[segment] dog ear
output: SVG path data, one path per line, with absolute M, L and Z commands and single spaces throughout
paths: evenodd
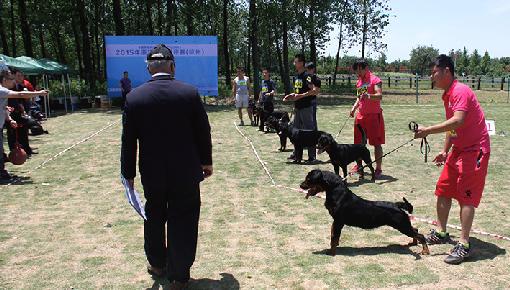
M 309 175 L 312 182 L 315 183 L 319 183 L 323 182 L 323 176 L 322 171 L 318 169 L 313 169 L 315 170 L 310 171 Z

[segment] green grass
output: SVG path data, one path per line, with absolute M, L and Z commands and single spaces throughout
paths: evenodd
M 450 246 L 431 246 L 432 256 L 418 257 L 419 247 L 405 248 L 398 245 L 409 240 L 392 229 L 386 227 L 368 231 L 350 227 L 344 228 L 337 256 L 333 257 L 323 254 L 329 246 L 330 218 L 320 199 L 304 199 L 303 194 L 279 188 L 272 187 L 247 142 L 233 127 L 237 114 L 232 107 L 216 106 L 207 108 L 213 131 L 214 176 L 202 183 L 202 205 L 197 259 L 192 269 L 192 289 L 258 289 L 281 288 L 289 289 L 396 288 L 510 288 L 509 258 L 506 252 L 510 242 L 473 234 L 474 260 L 455 267 L 448 266 L 442 261 Z M 120 124 L 115 125 L 29 174 L 41 162 L 119 118 L 119 112 L 85 111 L 49 119 L 44 126 L 52 133 L 31 139 L 40 152 L 22 166 L 7 166 L 10 171 L 26 178 L 22 184 L 0 187 L 0 289 L 63 289 L 124 289 L 157 288 L 159 284 L 145 273 L 146 262 L 143 249 L 143 223 L 126 202 L 119 179 Z M 430 163 L 424 163 L 416 140 L 414 146 L 407 146 L 384 159 L 384 173 L 394 178 L 352 186 L 354 193 L 369 199 L 397 200 L 404 196 L 412 202 L 417 216 L 435 218 L 433 190 L 440 170 Z M 474 228 L 510 236 L 508 221 L 510 203 L 508 178 L 510 169 L 505 158 L 510 149 L 508 137 L 493 136 L 489 173 L 483 199 L 475 219 Z M 387 132 L 385 150 L 389 150 L 412 138 L 406 124 L 412 120 L 422 124 L 431 124 L 443 120 L 444 114 L 438 91 L 431 91 L 423 106 L 413 104 L 413 96 L 386 93 L 383 106 Z M 249 136 L 278 184 L 297 187 L 309 170 L 316 168 L 331 170 L 331 165 L 301 166 L 285 164 L 288 153 L 278 153 L 279 141 L 275 134 L 262 134 L 253 127 L 240 127 Z M 319 116 L 319 129 L 336 134 L 350 107 L 350 96 L 326 96 L 320 99 Z M 510 131 L 509 106 L 503 96 L 481 95 L 487 118 L 496 120 L 497 131 Z M 344 142 L 352 141 L 352 125 L 348 124 L 337 139 Z M 438 152 L 442 145 L 442 136 L 430 136 L 432 153 Z M 453 205 L 450 223 L 459 224 L 458 207 Z M 415 223 L 421 232 L 428 232 L 429 224 Z M 459 232 L 453 230 L 452 235 L 458 238 Z

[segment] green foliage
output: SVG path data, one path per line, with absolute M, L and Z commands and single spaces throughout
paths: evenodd
M 418 74 L 423 75 L 428 71 L 433 60 L 433 59 L 439 55 L 439 50 L 431 46 L 419 46 L 411 50 L 410 57 L 410 66 L 413 72 Z

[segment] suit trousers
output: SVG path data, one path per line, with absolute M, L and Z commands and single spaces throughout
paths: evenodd
M 147 219 L 144 223 L 144 245 L 145 251 L 149 264 L 155 267 L 162 268 L 166 267 L 169 281 L 187 282 L 190 278 L 190 269 L 194 262 L 196 253 L 198 234 L 198 228 L 200 209 L 200 194 L 199 183 L 175 186 L 168 188 L 161 186 L 144 183 L 144 192 L 146 199 L 145 208 Z M 166 244 L 165 241 L 165 223 L 166 225 Z

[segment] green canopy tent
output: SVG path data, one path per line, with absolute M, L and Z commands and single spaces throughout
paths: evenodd
M 45 72 L 43 68 L 37 65 L 32 64 L 22 60 L 14 58 L 1 54 L 0 55 L 0 59 L 4 60 L 4 61 L 7 66 L 15 68 L 23 72 L 24 74 L 29 75 L 39 75 L 44 73 Z
M 67 101 L 66 89 L 66 85 L 68 86 L 67 93 L 69 94 L 69 98 L 71 97 L 69 77 L 67 73 L 68 71 L 67 66 L 62 65 L 54 61 L 46 59 L 38 60 L 30 57 L 24 56 L 20 56 L 15 59 L 28 63 L 32 65 L 40 68 L 43 76 L 43 82 L 46 84 L 44 85 L 47 89 L 49 86 L 49 80 L 48 75 L 61 75 L 62 85 L 64 93 L 64 105 L 66 113 L 68 112 Z M 49 109 L 49 101 L 47 101 L 47 105 Z

